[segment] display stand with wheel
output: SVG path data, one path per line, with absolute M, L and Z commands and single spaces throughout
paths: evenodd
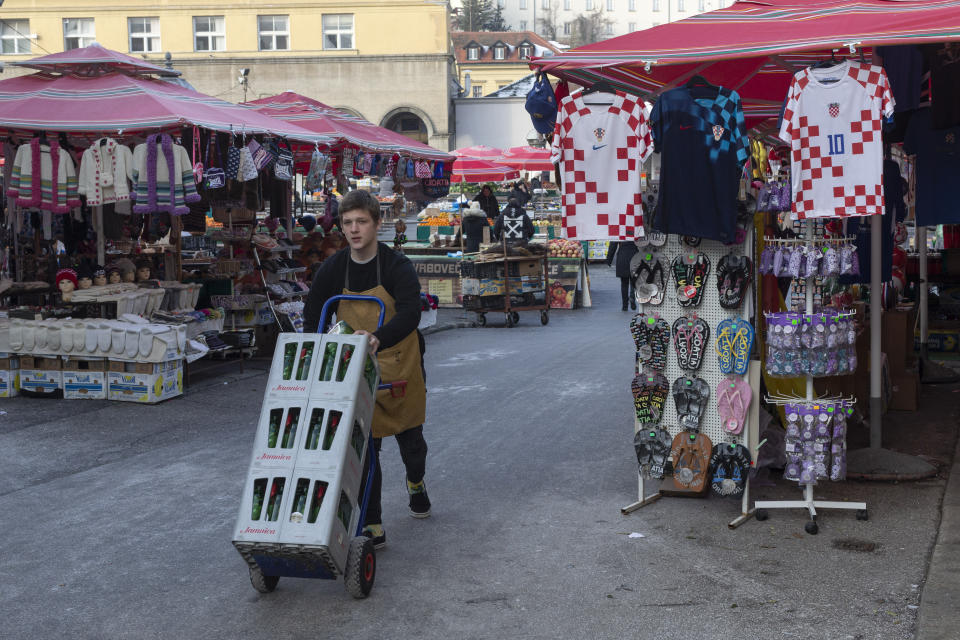
M 366 598 L 374 585 L 377 558 L 371 539 L 361 535 L 376 461 L 371 424 L 377 391 L 385 389 L 400 397 L 405 391 L 405 381 L 380 384 L 379 366 L 365 335 L 284 333 L 277 342 L 233 540 L 234 545 L 248 565 L 251 583 L 260 594 L 274 591 L 281 576 L 322 579 L 343 578 L 348 592 L 356 598 Z M 377 302 L 381 307 L 378 326 L 383 324 L 385 309 L 381 300 L 370 296 L 342 295 L 333 297 L 322 307 L 320 328 L 325 327 L 331 303 L 344 299 Z

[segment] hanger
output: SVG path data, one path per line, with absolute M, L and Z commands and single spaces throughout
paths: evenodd
M 685 86 L 688 88 L 715 88 L 715 85 L 713 85 L 708 81 L 700 74 L 694 74 L 687 82 Z
M 41 144 L 49 144 L 48 141 L 45 131 L 41 130 L 38 135 L 38 139 Z
M 719 87 L 712 84 L 699 74 L 695 74 L 686 82 L 684 86 L 690 93 L 693 98 L 715 98 L 719 93 Z
M 582 92 L 581 97 L 596 93 L 615 93 L 616 91 L 608 81 L 604 80 L 600 80 L 589 87 Z
M 832 67 L 840 64 L 845 61 L 836 57 L 838 49 L 831 49 L 831 58 L 828 60 L 823 60 L 814 64 L 809 68 L 813 69 L 824 69 Z

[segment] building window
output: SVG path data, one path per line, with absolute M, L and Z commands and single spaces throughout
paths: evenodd
M 479 48 L 475 46 L 470 46 L 467 50 L 467 60 L 474 61 L 479 60 Z
M 506 47 L 499 45 L 494 48 L 494 60 L 505 60 Z
M 501 9 L 505 8 L 506 1 L 504 0 L 497 0 L 497 7 L 501 8 Z
M 519 8 L 520 10 L 524 10 L 528 9 L 527 2 L 527 0 L 519 0 Z
M 354 25 L 353 14 L 325 14 L 322 18 L 323 35 L 324 49 L 354 49 Z
M 541 8 L 544 9 L 550 9 L 551 5 L 550 4 L 550 0 L 542 0 L 541 4 Z
M 631 11 L 636 11 L 636 0 L 628 0 L 628 10 Z
M 77 49 L 88 46 L 95 41 L 95 27 L 93 18 L 63 18 L 64 44 L 65 50 Z
M 519 58 L 523 60 L 530 59 L 532 52 L 532 46 L 528 44 L 524 44 L 519 46 Z
M 225 37 L 224 16 L 195 16 L 193 19 L 195 51 L 225 51 Z
M 564 35 L 571 35 L 571 23 L 569 22 L 565 22 L 563 26 L 563 31 Z
M 615 0 L 607 0 L 606 5 L 606 10 L 609 11 L 615 11 Z
M 594 9 L 593 8 L 593 0 L 585 0 L 585 9 L 589 11 Z
M 614 31 L 614 26 L 612 22 L 608 22 L 606 25 L 605 30 L 605 34 L 609 36 L 609 35 L 613 35 Z
M 128 18 L 129 51 L 133 53 L 150 52 L 156 52 L 160 50 L 160 35 L 159 18 L 155 17 L 137 17 L 133 18 Z
M 677 0 L 677 7 L 679 12 L 683 12 L 685 11 L 684 0 Z
M 636 22 L 629 22 L 628 25 L 628 32 L 632 33 L 636 31 Z
M 564 0 L 563 5 L 563 9 L 568 11 L 571 10 L 571 0 Z
M 289 20 L 287 15 L 268 15 L 257 17 L 258 27 L 259 48 L 261 51 L 284 50 L 289 50 Z
M 0 54 L 27 54 L 31 53 L 31 44 L 28 36 L 29 32 L 29 20 L 0 20 Z
M 660 0 L 652 0 L 652 11 L 657 12 L 661 10 L 660 4 Z
M 482 87 L 475 84 L 472 88 L 472 97 L 474 98 L 478 98 L 482 97 Z
M 528 22 L 525 20 L 521 20 L 519 24 L 520 24 L 520 31 L 526 31 L 527 29 Z
M 704 0 L 699 0 L 698 5 L 698 11 L 701 12 L 705 12 L 706 10 L 706 1 Z

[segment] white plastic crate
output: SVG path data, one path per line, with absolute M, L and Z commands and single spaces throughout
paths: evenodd
M 251 468 L 292 468 L 296 460 L 297 452 L 301 447 L 300 443 L 303 439 L 307 414 L 307 400 L 304 393 L 300 398 L 280 397 L 268 397 L 264 400 L 256 432 L 251 464 Z
M 290 489 L 293 469 L 253 469 L 249 471 L 243 493 L 234 536 L 234 542 L 257 543 L 277 543 L 280 539 L 281 527 L 292 499 Z
M 368 341 L 365 335 L 324 334 L 322 353 L 318 369 L 315 374 L 310 389 L 310 398 L 337 401 L 359 401 L 372 403 L 375 397 L 376 386 L 379 382 L 379 366 L 375 357 L 368 359 Z M 368 362 L 372 370 L 368 370 Z
M 322 354 L 322 343 L 326 336 L 322 334 L 281 333 L 278 338 L 269 374 L 266 395 L 275 396 L 300 397 L 306 394 L 316 376 Z
M 293 471 L 289 503 L 285 507 L 281 518 L 280 553 L 304 551 L 304 547 L 315 553 L 325 554 L 332 560 L 338 571 L 343 572 L 350 542 L 356 531 L 359 522 L 360 510 L 357 500 L 359 487 L 348 487 L 342 474 L 316 469 L 298 467 Z M 322 493 L 322 499 L 317 500 L 318 490 Z
M 298 446 L 296 466 L 331 471 L 343 468 L 345 483 L 356 490 L 359 486 L 362 473 L 362 463 L 370 435 L 372 406 L 355 403 L 343 403 L 320 401 L 310 401 L 303 427 L 304 435 Z

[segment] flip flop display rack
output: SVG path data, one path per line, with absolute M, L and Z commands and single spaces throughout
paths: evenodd
M 755 330 L 749 320 L 753 306 L 753 260 L 743 252 L 752 244 L 724 245 L 718 242 L 649 233 L 647 247 L 641 247 L 631 265 L 639 311 L 629 323 L 637 351 L 637 370 L 631 385 L 636 412 L 635 448 L 640 468 L 638 501 L 621 509 L 627 514 L 665 495 L 703 495 L 711 491 L 716 495 L 742 499 L 741 516 L 730 525 L 735 527 L 748 517 L 749 493 L 747 478 L 752 461 L 747 425 L 754 394 L 747 376 Z M 649 496 L 644 484 L 663 477 L 659 491 Z
M 767 349 L 765 364 L 769 376 L 806 376 L 806 392 L 804 398 L 766 397 L 769 403 L 784 405 L 787 418 L 786 449 L 788 464 L 785 477 L 798 482 L 803 491 L 803 499 L 790 501 L 755 501 L 755 514 L 758 520 L 767 520 L 769 509 L 806 509 L 811 517 L 804 529 L 810 534 L 818 533 L 817 509 L 833 509 L 856 510 L 858 519 L 867 519 L 867 504 L 860 502 L 840 502 L 819 500 L 814 497 L 814 487 L 818 479 L 841 480 L 845 478 L 846 442 L 846 418 L 852 411 L 853 399 L 817 398 L 814 391 L 814 378 L 851 372 L 856 369 L 855 333 L 849 313 L 815 310 L 816 279 L 821 275 L 816 269 L 801 269 L 805 279 L 804 295 L 805 313 L 770 314 L 766 317 Z M 824 247 L 824 224 L 813 222 L 797 223 L 803 232 L 802 246 Z

